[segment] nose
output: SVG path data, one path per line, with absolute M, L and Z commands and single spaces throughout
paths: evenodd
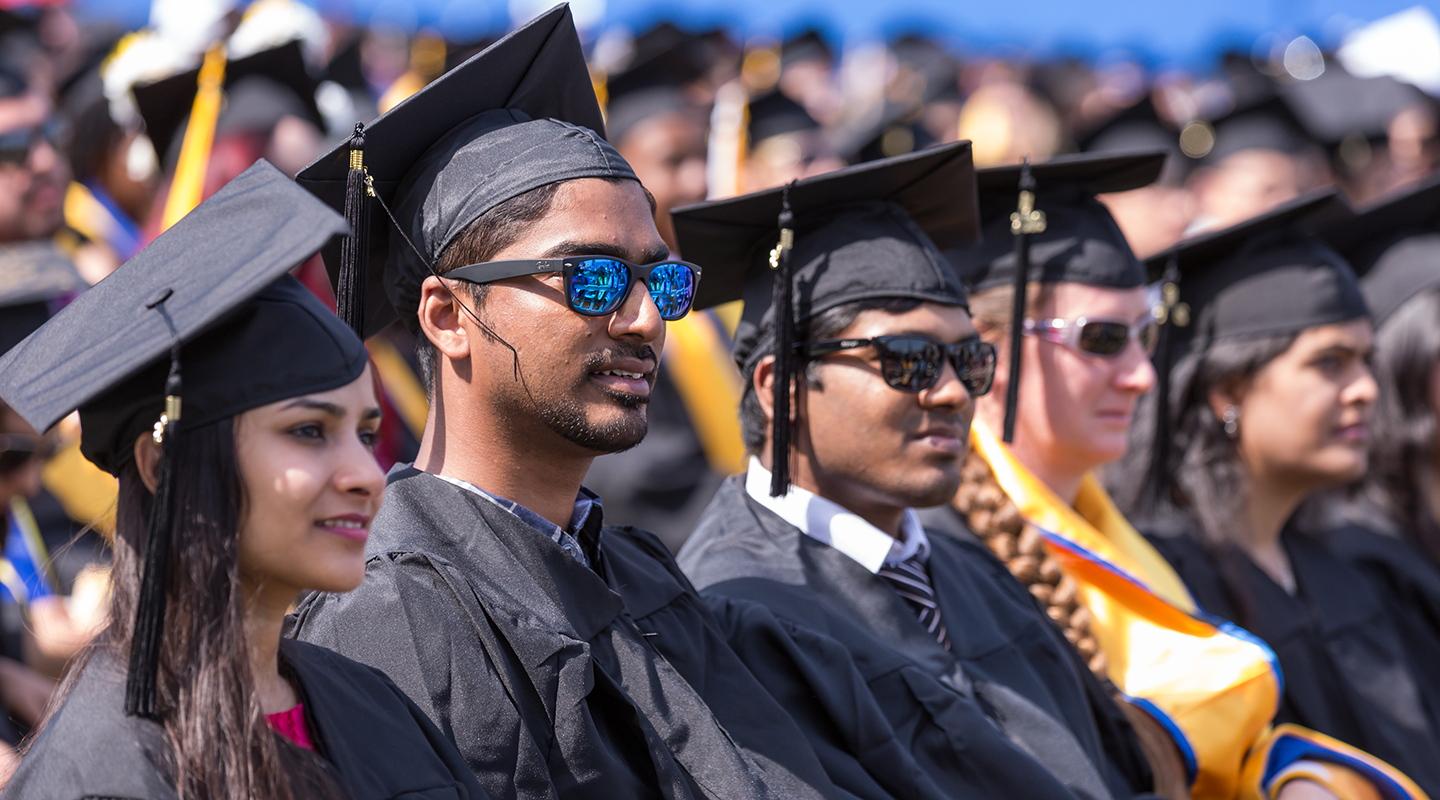
M 1342 396 L 1342 400 L 1347 405 L 1359 405 L 1367 408 L 1373 406 L 1378 399 L 1379 390 L 1377 382 L 1369 365 L 1359 361 L 1357 373 L 1347 386 Z
M 54 146 L 46 139 L 39 137 L 31 147 L 27 163 L 30 170 L 37 174 L 50 172 L 57 164 L 59 156 Z
M 927 408 L 963 410 L 973 404 L 973 398 L 959 378 L 958 373 L 950 359 L 946 358 L 940 375 L 935 384 L 919 393 L 918 399 L 922 407 Z
M 611 337 L 617 341 L 624 339 L 640 343 L 652 343 L 663 339 L 665 323 L 644 282 L 636 280 L 622 306 L 609 317 L 608 331 Z
M 382 496 L 385 486 L 385 476 L 376 460 L 372 451 L 362 442 L 357 433 L 339 455 L 339 465 L 335 472 L 333 481 L 335 488 L 343 494 L 378 500 Z
M 1114 385 L 1119 390 L 1137 395 L 1145 394 L 1153 389 L 1157 381 L 1157 375 L 1149 356 L 1139 342 L 1132 339 L 1119 359 L 1116 369 Z

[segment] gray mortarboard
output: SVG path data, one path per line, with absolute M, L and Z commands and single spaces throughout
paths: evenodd
M 300 41 L 293 41 L 284 45 L 226 62 L 224 79 L 225 103 L 216 124 L 217 133 L 269 130 L 284 116 L 293 115 L 310 121 L 323 130 L 324 123 L 314 96 L 315 84 L 308 73 Z M 199 67 L 151 83 L 138 85 L 132 89 L 136 105 L 161 164 L 173 164 L 178 156 L 179 148 L 198 90 Z
M 1123 110 L 1081 136 L 1078 143 L 1081 151 L 1089 153 L 1132 153 L 1140 151 L 1164 150 L 1167 155 L 1164 168 L 1155 182 L 1168 186 L 1181 186 L 1197 161 L 1185 154 L 1180 145 L 1181 134 L 1161 116 L 1151 93 L 1147 93 L 1139 102 Z
M 1132 288 L 1145 284 L 1145 273 L 1108 210 L 1095 198 L 1096 194 L 1134 189 L 1153 183 L 1165 164 L 1164 150 L 1124 154 L 1087 154 L 1063 156 L 1038 164 L 980 169 L 977 178 L 983 237 L 979 244 L 946 254 L 971 292 L 1007 285 L 1014 286 L 1013 322 L 1023 322 L 1028 282 L 1073 282 L 1110 288 Z M 1013 441 L 1020 375 L 1022 324 L 1012 324 L 1003 442 Z
M 1309 141 L 1303 125 L 1286 102 L 1277 94 L 1269 94 L 1249 104 L 1237 104 L 1233 110 L 1213 123 L 1213 144 L 1201 159 L 1203 164 L 1214 165 L 1237 153 L 1248 150 L 1272 150 L 1295 156 L 1305 150 Z
M 1316 232 L 1344 256 L 1360 276 L 1360 284 L 1375 323 L 1379 326 L 1410 299 L 1440 286 L 1440 177 L 1432 177 L 1420 185 L 1376 200 L 1358 209 L 1355 217 L 1340 225 L 1328 226 Z
M 50 302 L 85 289 L 85 283 L 69 260 L 49 241 L 31 241 L 0 245 L 0 355 L 8 351 L 50 319 Z
M 965 307 L 967 295 L 937 247 L 952 247 L 973 239 L 978 233 L 971 143 L 962 141 L 907 155 L 850 167 L 765 191 L 693 205 L 671 212 L 681 250 L 700 255 L 707 266 L 706 281 L 698 286 L 695 307 L 700 309 L 743 298 L 745 307 L 735 333 L 733 356 L 743 372 L 771 350 L 776 354 L 776 410 L 772 438 L 774 449 L 772 494 L 783 495 L 789 482 L 789 380 L 796 373 L 792 345 L 802 340 L 809 321 L 825 311 L 847 303 L 874 298 L 907 298 Z
M 1354 272 L 1343 257 L 1313 234 L 1350 218 L 1351 212 L 1334 189 L 1304 195 L 1271 211 L 1225 229 L 1194 237 L 1146 260 L 1151 276 L 1163 275 L 1162 332 L 1154 359 L 1158 375 L 1156 407 L 1170 413 L 1170 368 L 1182 353 L 1222 339 L 1295 333 L 1308 328 L 1366 317 L 1369 313 Z M 1169 419 L 1157 422 L 1149 479 L 1153 492 L 1145 495 L 1153 501 L 1166 479 Z
M 802 105 L 776 89 L 750 101 L 748 108 L 749 119 L 747 134 L 752 147 L 763 140 L 776 136 L 820 129 L 820 125 Z
M 322 253 L 335 287 L 341 317 L 366 336 L 399 317 L 412 332 L 418 331 L 417 309 L 421 285 L 447 246 L 480 216 L 501 203 L 544 185 L 580 178 L 636 178 L 633 171 L 603 136 L 603 122 L 569 7 L 562 4 L 526 24 L 420 90 L 302 170 L 296 180 L 334 208 L 343 209 L 356 234 Z M 369 185 L 387 217 L 370 225 Z M 401 235 L 391 237 L 391 218 Z
M 0 359 L 0 396 L 36 429 L 44 431 L 73 410 L 80 410 L 83 455 L 114 475 L 131 459 L 136 438 L 151 430 L 163 447 L 127 677 L 126 710 L 130 715 L 155 716 L 157 662 L 164 617 L 166 574 L 174 514 L 174 453 L 185 432 L 265 404 L 350 383 L 361 375 L 369 359 L 362 343 L 287 271 L 311 256 L 332 237 L 346 233 L 345 221 L 263 160 L 241 174 Z
M 1348 73 L 1337 63 L 1327 62 L 1325 72 L 1312 80 L 1298 81 L 1280 89 L 1281 96 L 1310 138 L 1322 145 L 1343 165 L 1352 169 L 1363 166 L 1370 153 L 1369 144 L 1377 144 L 1386 140 L 1390 123 L 1396 114 L 1408 107 L 1433 102 L 1417 88 L 1388 76 L 1360 78 Z

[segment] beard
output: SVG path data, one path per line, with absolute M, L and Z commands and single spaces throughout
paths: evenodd
M 596 387 L 607 400 L 606 408 L 613 412 L 600 421 L 591 420 L 581 394 L 590 383 L 592 373 L 602 365 L 617 358 L 633 358 L 655 362 L 658 358 L 650 346 L 618 343 L 605 351 L 588 355 L 584 360 L 581 375 L 564 390 L 552 393 L 531 391 L 518 396 L 508 395 L 500 402 L 502 414 L 536 415 L 551 430 L 571 443 L 600 454 L 621 452 L 637 446 L 648 432 L 648 418 L 645 412 L 649 398 L 612 390 L 606 387 Z M 648 382 L 653 390 L 654 372 Z

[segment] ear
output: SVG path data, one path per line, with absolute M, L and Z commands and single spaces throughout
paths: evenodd
M 771 354 L 762 358 L 755 368 L 752 379 L 752 385 L 756 393 L 756 397 L 767 420 L 767 431 L 773 422 L 774 416 L 774 408 L 773 387 L 775 376 L 775 356 Z
M 149 431 L 138 436 L 134 444 L 133 453 L 135 461 L 139 469 L 140 476 L 148 491 L 152 494 L 156 492 L 158 485 L 158 471 L 162 453 L 162 447 L 155 443 L 153 436 Z
M 1222 419 L 1225 411 L 1229 406 L 1241 406 L 1253 380 L 1249 377 L 1235 377 L 1211 389 L 1207 397 L 1207 401 L 1216 419 Z
M 452 360 L 466 360 L 471 355 L 469 332 L 463 323 L 462 317 L 465 312 L 458 307 L 459 300 L 439 278 L 432 275 L 424 280 L 421 286 L 421 293 L 417 314 L 422 332 L 442 355 Z

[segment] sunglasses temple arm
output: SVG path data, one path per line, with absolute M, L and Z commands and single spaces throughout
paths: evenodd
M 488 335 L 508 349 L 512 353 L 514 378 L 519 381 L 518 352 L 475 314 L 451 289 L 427 258 L 421 253 L 395 219 L 389 208 L 376 192 L 372 195 L 390 220 L 394 228 L 431 274 L 439 280 L 442 286 L 460 308 Z

